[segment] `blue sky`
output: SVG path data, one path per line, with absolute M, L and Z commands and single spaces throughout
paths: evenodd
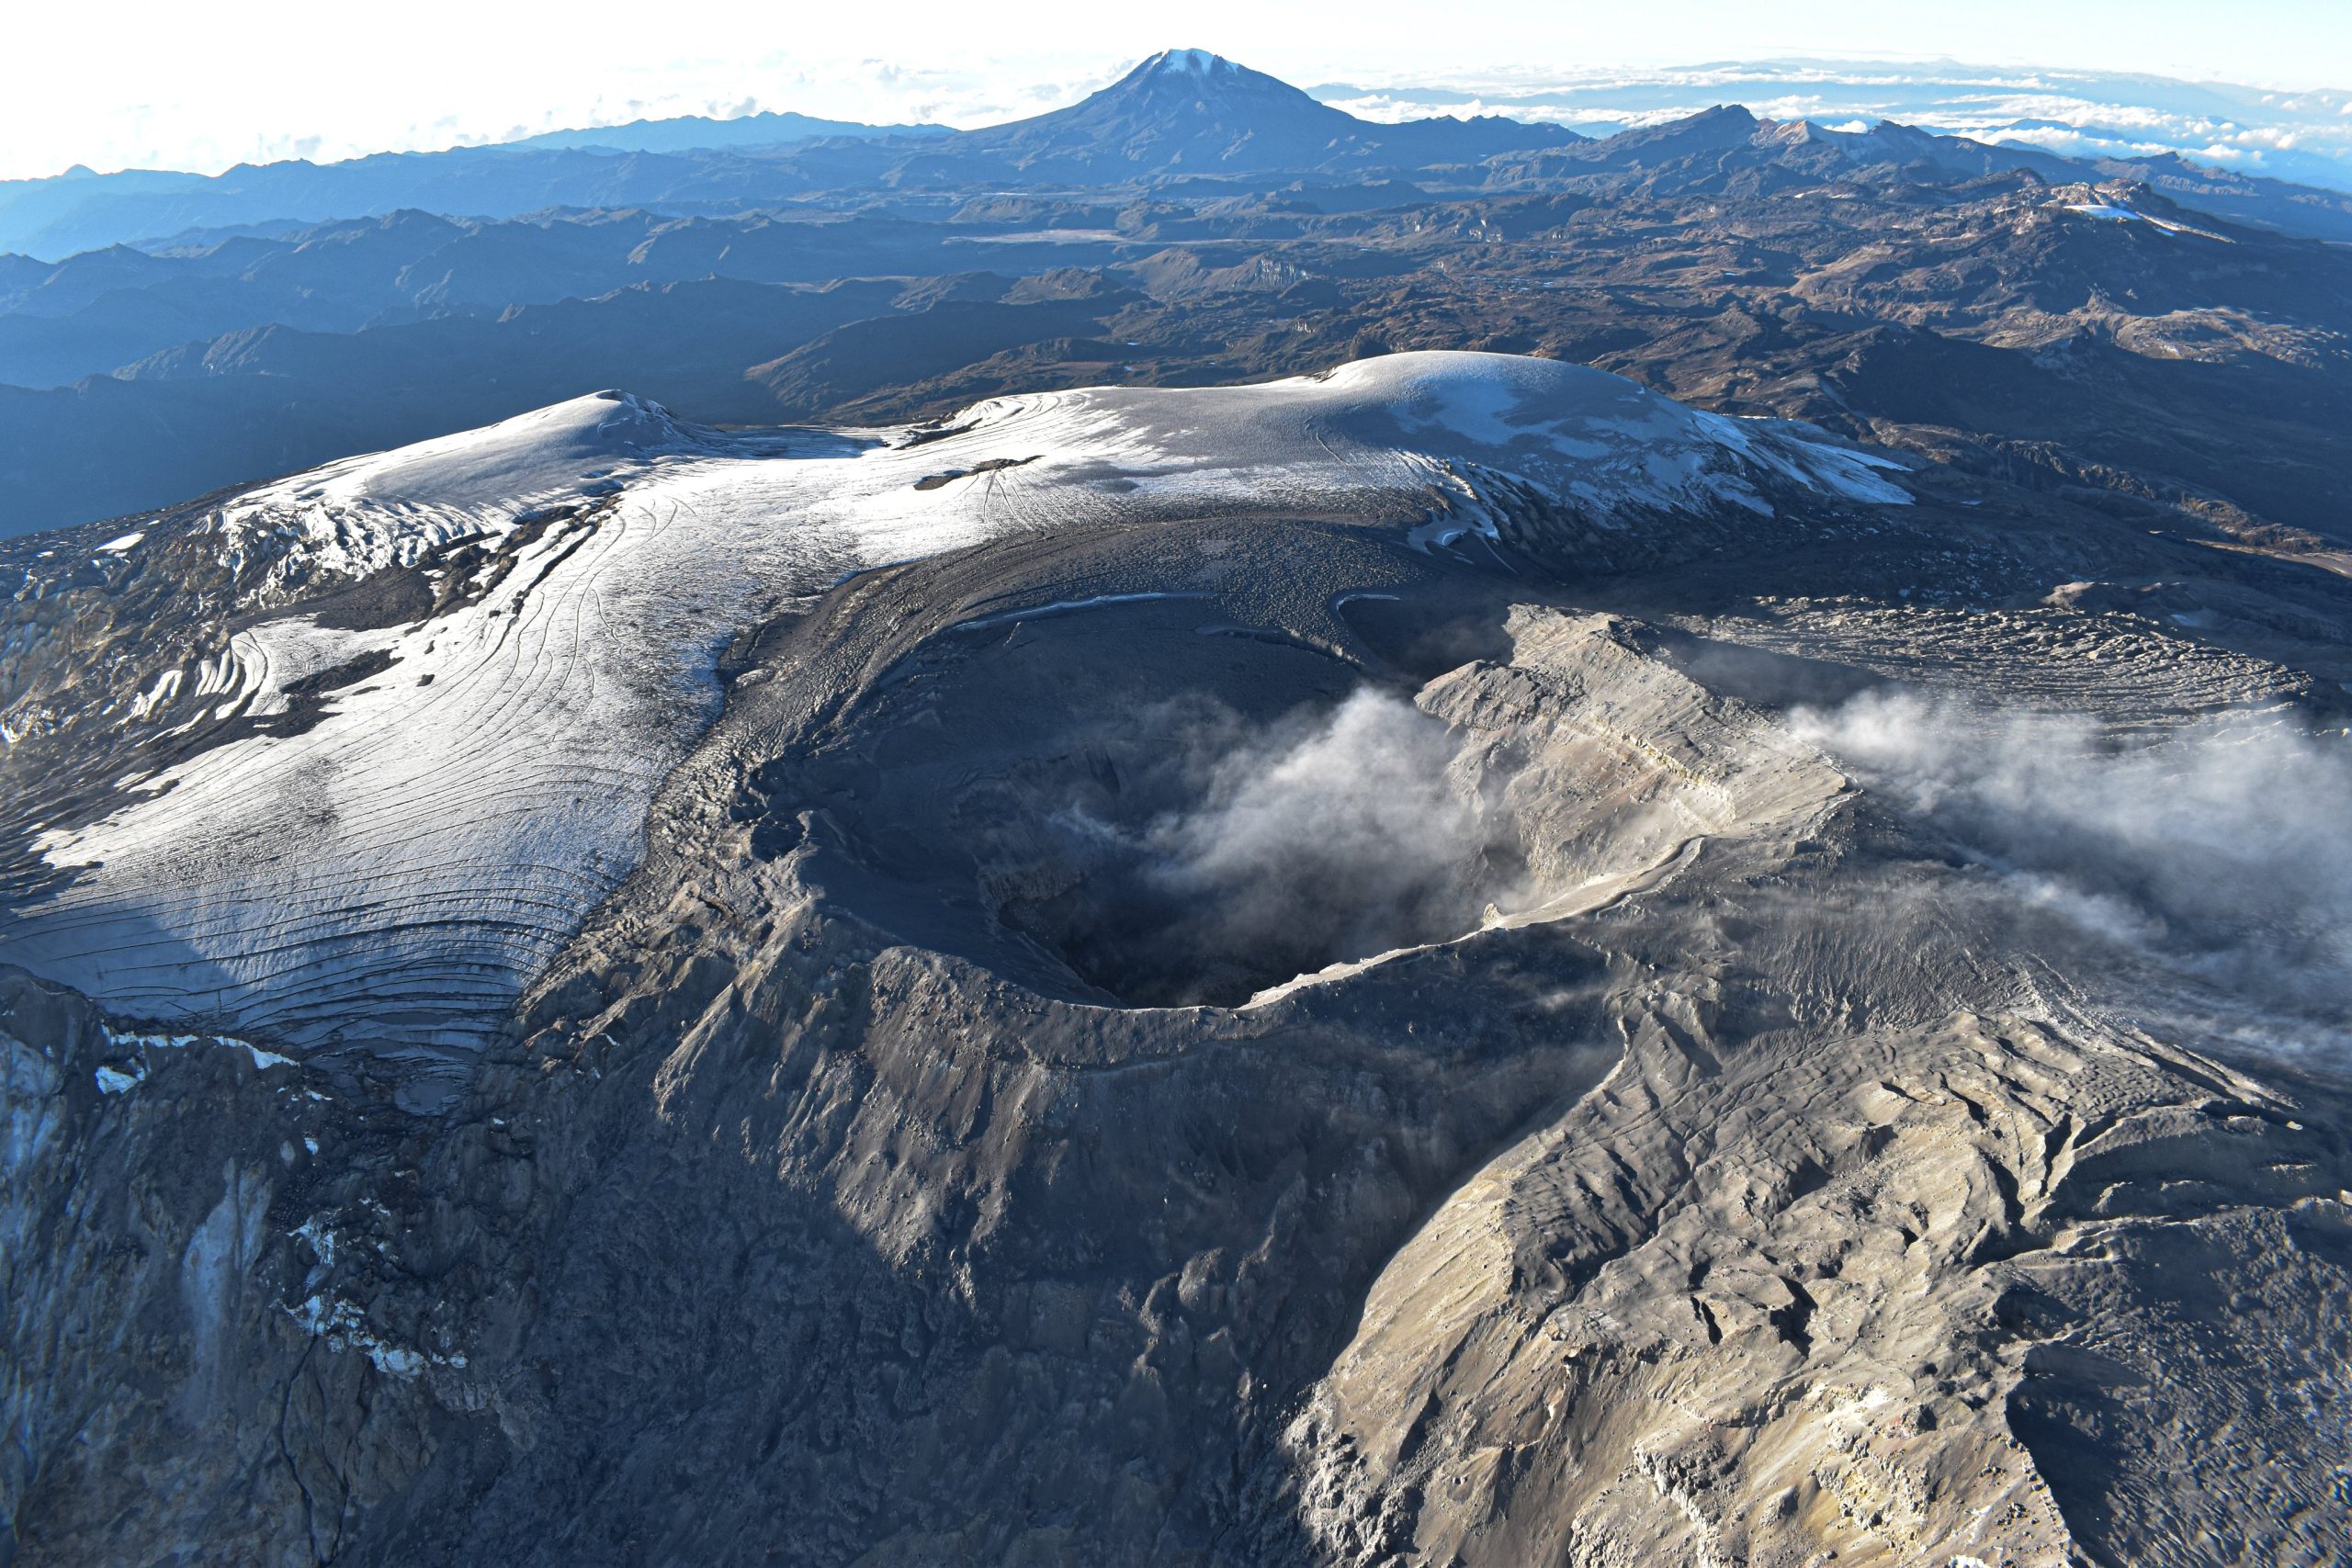
M 560 6 L 487 0 L 411 0 L 391 7 L 327 7 L 308 0 L 242 0 L 226 7 L 123 0 L 107 7 L 22 6 L 9 23 L 10 62 L 0 73 L 0 177 L 54 174 L 71 164 L 215 169 L 243 160 L 453 145 L 649 115 L 786 109 L 857 118 L 929 118 L 979 124 L 1069 102 L 1140 56 L 1168 45 L 1204 46 L 1302 84 L 1530 83 L 1701 62 L 1815 55 L 2138 72 L 2297 89 L 2352 87 L 2352 0 L 1648 0 L 1644 4 L 1489 0 L 1301 6 L 1265 0 L 1196 0 L 1161 9 L 1104 0 L 979 5 L 903 0 L 875 7 L 729 0 L 663 8 L 635 0 L 571 0 Z

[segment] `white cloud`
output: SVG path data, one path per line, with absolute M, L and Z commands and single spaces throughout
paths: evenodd
M 1735 99 L 1765 118 L 1846 125 L 1893 119 L 1943 132 L 2079 155 L 2143 156 L 2174 151 L 2263 174 L 2352 188 L 2352 92 L 2285 93 L 2118 74 L 1921 65 L 1897 70 L 1792 62 L 1647 72 L 1589 71 L 1546 78 L 1530 69 L 1429 75 L 1339 94 L 1332 100 L 1367 118 L 1394 119 L 1429 112 L 1502 112 L 1573 125 L 1633 128 L 1660 123 Z

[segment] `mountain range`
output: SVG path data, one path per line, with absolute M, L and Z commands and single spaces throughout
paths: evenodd
M 682 120 L 635 128 L 622 151 L 595 133 L 555 133 L 510 144 L 426 153 L 389 153 L 322 166 L 301 162 L 238 166 L 213 177 L 139 171 L 0 184 L 0 250 L 61 255 L 82 249 L 266 220 L 364 217 L 408 207 L 495 219 L 551 207 L 650 206 L 670 212 L 735 212 L 848 187 L 924 192 L 989 184 L 1094 186 L 1169 174 L 1283 171 L 1351 174 L 1464 161 L 1511 150 L 1559 145 L 1577 139 L 1560 128 L 1500 118 L 1436 119 L 1387 127 L 1356 119 L 1270 77 L 1198 51 L 1166 51 L 1080 104 L 1025 120 L 973 131 L 852 125 L 782 117 L 751 122 Z
M 418 210 L 86 252 L 55 264 L 0 257 L 0 533 L 117 514 L 361 450 L 424 438 L 616 384 L 645 389 L 696 421 L 728 423 L 924 413 L 1042 378 L 1193 383 L 1339 362 L 1370 345 L 1491 344 L 1591 356 L 1642 337 L 1679 369 L 1666 321 L 1713 333 L 1729 310 L 1757 310 L 1804 343 L 1762 406 L 1811 418 L 1918 420 L 1918 388 L 1877 367 L 2081 333 L 2103 374 L 2144 379 L 2153 361 L 2107 345 L 2117 332 L 2170 344 L 2168 378 L 2210 378 L 2208 430 L 2235 425 L 2256 398 L 2316 439 L 2336 400 L 2286 389 L 2335 351 L 2343 255 L 2312 243 L 2352 224 L 2346 200 L 2154 160 L 2110 168 L 1883 124 L 1859 132 L 1762 119 L 1734 105 L 1599 141 L 1490 120 L 1371 127 L 1229 62 L 1171 51 L 1072 108 L 987 131 L 810 143 L 727 167 L 827 169 L 851 183 L 818 199 L 752 214 L 673 216 L 644 206 L 594 207 L 489 220 Z M 2040 347 L 1984 362 L 2022 385 L 1962 422 L 2024 444 L 2103 422 L 2122 404 L 2084 406 L 2057 394 L 2057 362 Z M 2329 496 L 2221 482 L 2199 434 L 2168 442 L 2174 480 L 2259 525 L 2330 532 Z M 1860 246 L 1911 281 L 1880 299 L 1849 259 Z M 663 157 L 568 151 L 511 156 L 650 167 Z M 1522 327 L 1528 291 L 1566 289 L 1558 310 Z
M 1481 111 L 1554 120 L 1599 137 L 1682 118 L 1725 96 L 1771 106 L 1774 116 L 1850 129 L 1891 119 L 1977 141 L 2054 152 L 2078 159 L 2137 160 L 2171 152 L 2212 165 L 2339 190 L 2352 187 L 2352 93 L 2340 88 L 2299 91 L 2123 72 L 1962 61 L 1801 57 L 1705 61 L 1666 69 L 1600 65 L 1549 72 L 1528 64 L 1466 73 L 1432 67 L 1385 82 L 1322 83 L 1308 88 L 1317 98 L 1373 118 Z
M 544 134 L 509 143 L 427 153 L 389 153 L 323 165 L 300 162 L 238 166 L 213 177 L 148 170 L 0 183 L 0 252 L 54 258 L 119 243 L 150 244 L 197 231 L 380 215 L 403 208 L 497 219 L 557 207 L 645 207 L 671 214 L 734 213 L 792 202 L 862 206 L 881 199 L 920 211 L 922 197 L 976 186 L 1088 189 L 1175 178 L 1281 173 L 1353 180 L 1441 168 L 1449 187 L 1480 183 L 1480 163 L 1504 153 L 1573 147 L 1587 139 L 1551 122 L 1442 116 L 1382 123 L 1356 118 L 1273 78 L 1199 50 L 1165 51 L 1077 105 L 1030 118 L 964 132 L 933 126 L 872 126 L 773 113 L 721 121 L 699 117 Z M 2081 176 L 2125 175 L 2224 204 L 2230 216 L 2333 238 L 2352 237 L 2352 196 L 2192 164 L 2172 153 L 2068 160 L 2029 148 L 1970 143 L 1979 159 Z
M 952 134 L 952 127 L 930 124 L 877 125 L 820 118 L 791 112 L 756 112 L 724 118 L 698 116 L 635 120 L 616 125 L 552 130 L 498 144 L 512 149 L 596 149 L 638 152 L 665 152 L 729 148 L 768 148 L 829 137 L 878 137 L 912 138 Z

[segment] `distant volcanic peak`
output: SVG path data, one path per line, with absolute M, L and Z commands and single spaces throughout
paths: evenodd
M 1082 168 L 1314 168 L 1332 158 L 1334 145 L 1369 128 L 1289 85 L 1204 51 L 1171 49 L 1141 62 L 1118 80 L 1071 106 L 1023 121 L 967 132 L 954 149 L 1009 157 L 1022 169 L 1034 171 L 1042 161 Z
M 1200 49 L 1170 49 L 1154 55 L 1078 104 L 1029 119 L 967 133 L 960 146 L 1015 159 L 1018 167 L 1034 173 L 1040 159 L 1116 169 L 1247 170 L 1412 167 L 1470 161 L 1521 148 L 1561 145 L 1584 140 L 1557 126 L 1534 126 L 1505 118 L 1462 120 L 1444 116 L 1391 125 L 1364 121 L 1273 76 Z
M 1196 49 L 1170 49 L 1146 59 L 1117 82 L 1097 93 L 1091 101 L 1166 102 L 1171 96 L 1218 103 L 1232 101 L 1254 104 L 1271 98 L 1340 115 L 1290 84 L 1207 51 Z

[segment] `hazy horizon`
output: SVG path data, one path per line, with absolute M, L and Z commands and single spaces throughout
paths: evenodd
M 146 167 L 212 174 L 238 164 L 451 148 L 649 118 L 790 111 L 828 118 L 976 126 L 1035 114 L 1075 101 L 1163 46 L 1205 47 L 1377 117 L 1484 109 L 1549 119 L 1627 119 L 1611 87 L 1753 87 L 1775 101 L 1792 98 L 1781 65 L 1835 63 L 1844 76 L 1925 72 L 1963 106 L 2004 99 L 2061 128 L 2088 118 L 2120 135 L 2141 121 L 2150 146 L 2183 148 L 2205 132 L 2217 160 L 2258 169 L 2278 152 L 2352 160 L 2352 17 L 2313 0 L 2261 0 L 2221 30 L 2189 0 L 2095 0 L 2064 9 L 1991 0 L 1965 10 L 1820 0 L 1767 12 L 1714 0 L 1654 9 L 1640 17 L 1499 0 L 1454 8 L 1437 34 L 1416 6 L 1362 7 L 1344 29 L 1279 7 L 1212 3 L 1170 17 L 1109 16 L 1058 1 L 1024 7 L 1022 28 L 930 3 L 897 14 L 885 60 L 858 17 L 725 1 L 696 12 L 692 25 L 648 34 L 641 11 L 589 0 L 553 27 L 536 10 L 428 0 L 394 27 L 363 21 L 321 23 L 318 12 L 272 0 L 243 7 L 233 27 L 142 2 L 100 48 L 69 17 L 40 16 L 17 25 L 22 60 L 40 60 L 0 109 L 0 179 Z M 1851 84 L 1820 95 L 1819 113 L 1868 113 Z M 1416 104 L 1402 88 L 1464 94 L 1460 105 Z M 2174 99 L 2218 85 L 2219 102 L 2184 106 Z M 2120 94 L 2115 78 L 2137 75 L 2148 90 Z M 1694 105 L 1748 98 L 1726 90 Z

